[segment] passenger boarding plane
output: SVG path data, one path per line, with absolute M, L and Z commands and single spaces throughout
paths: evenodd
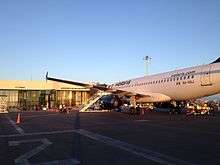
M 145 102 L 157 102 L 176 101 L 180 101 L 194 99 L 212 95 L 220 93 L 220 57 L 217 60 L 209 64 L 203 65 L 182 69 L 172 71 L 159 74 L 151 75 L 119 82 L 111 85 L 106 86 L 98 85 L 94 85 L 65 80 L 48 77 L 48 73 L 46 76 L 46 79 L 49 80 L 88 87 L 92 87 L 100 90 L 120 95 L 124 95 L 137 96 L 138 100 L 136 101 Z

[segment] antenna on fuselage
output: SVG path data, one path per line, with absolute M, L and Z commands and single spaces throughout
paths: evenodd
M 146 66 L 145 70 L 146 68 L 145 73 L 147 77 L 148 74 L 148 68 L 149 62 L 152 58 L 148 56 L 145 56 L 143 59 L 145 63 L 145 68 Z

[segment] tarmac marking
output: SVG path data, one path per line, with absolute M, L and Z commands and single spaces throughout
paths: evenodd
M 134 120 L 134 122 L 149 122 L 151 120 L 146 120 L 142 119 L 144 120 Z
M 28 160 L 29 159 L 40 152 L 47 148 L 48 146 L 52 144 L 48 139 L 44 138 L 45 139 L 35 139 L 27 140 L 13 141 L 9 141 L 9 146 L 17 146 L 21 144 L 22 143 L 38 142 L 42 142 L 42 145 L 39 146 L 33 149 L 28 152 L 25 153 L 14 160 L 15 165 L 22 165 L 20 164 L 28 165 L 30 164 Z
M 181 160 L 177 158 L 172 157 L 168 155 L 162 154 L 154 151 L 139 147 L 135 145 L 129 144 L 125 142 L 115 139 L 88 131 L 81 129 L 77 129 L 79 130 L 72 130 L 58 131 L 44 132 L 30 133 L 18 134 L 6 135 L 2 135 L 0 136 L 1 138 L 20 137 L 26 136 L 41 135 L 63 134 L 64 133 L 77 133 L 84 136 L 96 141 L 101 142 L 106 144 L 123 150 L 131 153 L 135 155 L 151 161 L 165 165 L 181 164 L 186 165 L 192 165 L 192 163 L 187 162 L 183 160 Z M 10 145 L 14 145 L 18 142 L 10 142 Z
M 65 130 L 61 131 L 57 131 L 43 132 L 30 133 L 14 134 L 10 134 L 0 135 L 0 138 L 4 138 L 19 137 L 27 136 L 42 135 L 48 135 L 57 134 L 68 133 L 72 133 L 76 131 L 74 130 Z M 184 129 L 175 127 L 165 126 L 158 125 L 152 124 L 149 125 L 158 127 L 167 128 L 171 128 L 177 130 L 181 130 L 185 132 L 192 132 L 193 134 L 193 131 L 188 131 Z M 205 131 L 201 132 L 203 134 L 207 134 L 220 135 L 220 133 L 212 132 L 208 131 L 210 132 L 203 132 Z M 106 124 L 102 124 L 104 125 L 108 124 L 107 122 Z
M 135 155 L 152 161 L 158 163 L 165 165 L 172 165 L 177 164 L 188 165 L 192 165 L 192 163 L 187 162 L 170 156 L 166 155 L 153 151 L 147 149 L 141 148 L 137 146 L 115 139 L 109 137 L 94 133 L 81 129 L 77 130 L 74 131 L 93 140 L 101 142 L 106 144 L 123 150 L 131 153 Z
M 5 138 L 20 137 L 27 136 L 42 135 L 47 135 L 58 134 L 69 133 L 73 133 L 76 131 L 74 130 L 65 130 L 63 131 L 58 131 L 44 132 L 39 132 L 31 133 L 17 134 L 4 135 L 0 135 L 0 138 Z
M 24 130 L 16 125 L 16 124 L 10 117 L 6 116 L 6 117 L 10 123 L 15 129 L 19 134 L 24 134 Z
M 60 115 L 58 114 L 45 114 L 43 115 L 28 115 L 23 117 L 28 118 L 42 117 L 53 116 Z
M 17 146 L 23 143 L 29 143 L 38 142 L 42 142 L 42 145 L 39 146 L 35 148 L 30 151 L 25 153 L 14 160 L 15 164 L 16 165 L 24 164 L 26 165 L 30 165 L 30 163 L 28 160 L 29 159 L 34 156 L 40 152 L 44 150 L 50 145 L 53 143 L 48 140 L 49 139 L 44 138 L 42 139 L 37 139 L 25 140 L 13 141 L 9 141 L 9 146 Z M 63 160 L 57 160 L 45 162 L 35 163 L 31 163 L 32 165 L 39 165 L 37 164 L 44 165 L 54 165 L 67 164 L 78 165 L 81 163 L 78 160 L 74 159 L 65 159 Z
M 43 165 L 71 165 L 69 164 L 74 165 L 79 165 L 80 163 L 78 160 L 74 159 L 67 159 L 63 160 L 58 160 L 45 162 L 41 163 L 43 162 L 39 163 L 34 163 L 31 165 L 40 165 L 38 164 Z

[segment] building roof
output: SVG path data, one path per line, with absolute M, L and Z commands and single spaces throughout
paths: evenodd
M 49 81 L 33 80 L 35 81 L 27 80 L 0 80 L 0 89 L 20 90 L 68 90 L 85 91 L 89 91 L 90 89 L 81 86 L 68 84 L 57 82 Z

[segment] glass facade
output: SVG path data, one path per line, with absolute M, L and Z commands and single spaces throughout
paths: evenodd
M 32 91 L 20 90 L 22 91 L 18 91 L 18 98 L 19 106 L 31 106 L 38 105 L 40 103 L 40 99 L 42 91 Z
M 63 104 L 67 106 L 78 106 L 87 102 L 89 93 L 86 91 L 56 91 L 56 101 L 58 107 L 60 105 Z
M 18 106 L 18 91 L 16 90 L 0 90 L 0 95 L 7 95 L 8 105 L 9 106 Z
M 49 108 L 53 107 L 57 107 L 62 104 L 62 105 L 71 106 L 78 106 L 82 104 L 87 102 L 89 94 L 89 91 L 81 91 L 61 90 L 11 90 L 0 90 L 0 95 L 7 95 L 8 99 L 7 107 L 20 107 L 24 109 L 25 110 L 34 110 L 40 107 L 45 106 Z

